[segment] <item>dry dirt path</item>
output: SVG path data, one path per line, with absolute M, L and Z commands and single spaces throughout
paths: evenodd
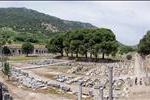
M 74 99 L 69 99 L 66 97 L 65 97 L 58 95 L 47 93 L 48 94 L 37 92 L 38 91 L 34 91 L 30 89 L 18 87 L 15 85 L 11 83 L 13 82 L 7 81 L 5 80 L 1 72 L 0 73 L 0 82 L 4 83 L 8 88 L 10 93 L 13 97 L 14 100 L 44 100 L 42 99 L 49 100 L 72 100 Z
M 150 86 L 134 86 L 130 88 L 129 89 L 130 93 L 129 93 L 128 97 L 124 98 L 120 98 L 120 100 L 150 100 Z

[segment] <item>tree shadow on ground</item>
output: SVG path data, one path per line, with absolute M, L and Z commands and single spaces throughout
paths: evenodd
M 83 62 L 92 62 L 105 63 L 110 63 L 117 62 L 121 62 L 121 60 L 116 60 L 108 58 L 103 59 L 101 58 L 91 58 L 87 57 L 89 58 L 83 57 L 77 57 L 79 58 L 74 57 L 60 56 L 55 56 L 54 59 L 59 59 L 72 60 Z

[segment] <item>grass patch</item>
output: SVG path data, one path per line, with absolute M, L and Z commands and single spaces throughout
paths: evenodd
M 40 56 L 27 56 L 29 57 L 22 55 L 20 56 L 12 56 L 8 57 L 9 61 L 19 61 L 30 60 L 34 60 L 44 58 Z

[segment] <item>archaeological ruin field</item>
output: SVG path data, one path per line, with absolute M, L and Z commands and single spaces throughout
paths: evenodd
M 79 91 L 79 86 L 80 88 L 79 82 L 82 82 L 82 99 L 85 100 L 99 100 L 101 97 L 100 86 L 103 87 L 103 98 L 104 100 L 109 98 L 110 85 L 109 83 L 110 79 L 109 75 L 109 67 L 111 66 L 113 67 L 113 71 L 112 75 L 113 79 L 112 83 L 113 93 L 113 98 L 116 100 L 140 100 L 140 98 L 147 98 L 143 100 L 148 100 L 148 93 L 150 92 L 148 89 L 149 87 L 149 82 L 147 81 L 147 77 L 145 72 L 142 72 L 142 70 L 140 62 L 141 59 L 139 55 L 134 53 L 133 56 L 132 60 L 129 60 L 125 59 L 121 61 L 111 62 L 87 62 L 71 60 L 55 59 L 50 56 L 42 57 L 42 59 L 25 60 L 19 61 L 21 60 L 15 61 L 10 61 L 11 66 L 12 64 L 11 76 L 10 80 L 6 80 L 6 76 L 3 76 L 3 80 L 9 87 L 10 85 L 10 93 L 14 95 L 14 99 L 19 100 L 24 94 L 22 94 L 25 92 L 27 96 L 28 90 L 30 94 L 30 95 L 26 98 L 22 99 L 23 100 L 31 99 L 34 100 L 36 97 L 36 100 L 41 100 L 39 99 L 43 97 L 50 98 L 55 98 L 59 100 L 74 100 L 78 99 Z M 14 88 L 18 88 L 16 92 L 12 89 Z M 20 96 L 17 92 L 21 91 Z M 147 62 L 143 63 L 147 65 Z M 43 94 L 39 96 L 36 96 L 40 94 Z M 33 95 L 31 95 L 32 92 Z M 52 97 L 50 96 L 53 95 Z M 139 99 L 136 98 L 138 97 Z
M 0 1 L 0 100 L 150 100 L 150 26 L 150 12 L 150 2 L 146 1 L 137 2 L 121 1 L 80 1 L 24 1 L 23 2 L 17 1 Z

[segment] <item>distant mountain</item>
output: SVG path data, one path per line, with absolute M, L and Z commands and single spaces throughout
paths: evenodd
M 42 33 L 47 34 L 53 32 L 59 32 L 71 30 L 87 28 L 96 28 L 96 27 L 89 23 L 78 22 L 76 21 L 71 21 L 65 20 L 52 16 L 42 13 L 41 13 L 37 11 L 25 8 L 0 8 L 0 28 L 3 27 L 9 27 L 16 31 L 23 32 L 37 33 Z

